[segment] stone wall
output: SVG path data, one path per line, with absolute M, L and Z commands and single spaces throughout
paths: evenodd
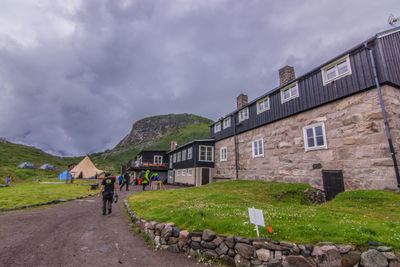
M 289 242 L 281 241 L 279 242 L 264 238 L 248 238 L 228 236 L 219 236 L 211 230 L 205 230 L 201 232 L 191 232 L 180 229 L 172 223 L 161 223 L 137 218 L 129 206 L 126 200 L 125 205 L 132 220 L 150 240 L 157 249 L 162 249 L 177 253 L 183 253 L 195 256 L 205 256 L 211 258 L 222 260 L 233 266 L 254 266 L 277 267 L 334 267 L 338 266 L 349 267 L 357 266 L 370 267 L 400 267 L 399 257 L 394 253 L 390 247 L 381 246 L 377 246 L 366 251 L 362 252 L 358 250 L 353 246 L 347 245 L 335 245 L 331 243 L 320 243 L 316 245 L 306 244 L 296 244 Z
M 388 144 L 384 131 L 383 118 L 379 104 L 376 90 L 372 89 L 278 121 L 238 135 L 239 165 L 239 178 L 252 179 L 262 179 L 271 181 L 298 182 L 308 183 L 316 187 L 323 188 L 321 169 L 338 170 L 343 170 L 345 189 L 370 188 L 381 189 L 390 188 L 395 189 L 397 185 Z M 215 143 L 215 177 L 231 178 L 235 177 L 234 139 L 231 137 Z M 388 113 L 397 151 L 400 151 L 400 90 L 386 85 L 382 87 L 385 96 Z M 304 146 L 303 127 L 318 122 L 324 122 L 325 126 L 328 148 L 306 152 Z M 252 141 L 259 138 L 263 138 L 264 144 L 264 157 L 252 158 Z M 228 161 L 220 162 L 220 147 L 228 147 Z

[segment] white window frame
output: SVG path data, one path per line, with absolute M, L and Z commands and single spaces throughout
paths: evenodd
M 189 147 L 187 150 L 187 158 L 188 160 L 192 159 L 193 155 L 193 147 Z
M 262 157 L 264 157 L 264 142 L 262 137 L 261 139 L 257 139 L 252 141 L 251 143 L 252 149 L 252 154 L 253 158 Z M 259 147 L 261 144 L 261 148 L 262 152 L 260 155 L 259 151 Z M 255 146 L 256 143 L 256 148 Z
M 199 161 L 206 162 L 214 162 L 214 147 L 212 146 L 200 145 L 199 148 Z M 201 154 L 202 148 L 205 148 L 206 149 L 205 154 L 205 159 L 203 159 L 201 158 Z M 208 149 L 211 149 L 211 160 L 209 160 L 207 159 L 207 155 Z
M 154 155 L 153 160 L 153 164 L 163 164 L 163 156 L 159 155 Z M 158 160 L 155 159 L 161 159 L 159 163 Z
M 297 81 L 287 86 L 282 89 L 281 90 L 281 102 L 282 104 L 291 100 L 295 98 L 299 97 L 299 90 L 298 83 Z M 288 91 L 289 91 L 289 95 L 291 95 L 287 98 L 285 98 L 285 92 Z M 292 93 L 292 89 L 295 88 L 295 93 Z
M 214 126 L 214 133 L 220 132 L 221 130 L 221 122 L 217 122 Z
M 224 119 L 223 122 L 223 129 L 229 128 L 231 125 L 231 117 L 228 117 Z
M 247 107 L 245 108 L 244 108 L 238 112 L 238 117 L 239 123 L 248 119 L 249 119 L 249 108 Z
M 259 114 L 266 111 L 270 109 L 270 100 L 268 96 L 258 101 L 257 102 L 257 114 Z
M 173 156 L 173 163 L 176 163 L 177 161 L 177 153 L 174 153 Z
M 182 151 L 182 161 L 185 161 L 187 158 L 187 150 L 185 149 L 183 150 Z
M 187 176 L 192 176 L 193 170 L 192 169 L 188 169 L 187 172 Z
M 352 74 L 350 59 L 349 55 L 347 55 L 333 62 L 328 65 L 321 68 L 321 72 L 324 86 L 336 80 L 340 79 L 344 77 Z M 347 71 L 339 75 L 338 66 L 339 65 L 343 63 L 346 63 L 347 67 Z M 335 72 L 335 77 L 328 79 L 327 77 L 327 71 L 332 69 L 332 67 Z
M 177 154 L 177 162 L 181 162 L 181 152 L 180 150 Z
M 182 172 L 182 176 L 187 176 L 187 169 L 183 169 Z
M 169 159 L 169 168 L 172 169 L 173 160 L 173 156 L 170 156 Z
M 181 170 L 176 170 L 176 174 L 177 176 L 181 176 Z
M 319 122 L 321 123 L 317 123 L 313 124 L 303 127 L 303 135 L 305 151 L 311 151 L 315 150 L 326 149 L 328 148 L 326 135 L 325 126 L 324 122 Z M 322 134 L 324 142 L 324 145 L 320 146 L 317 146 L 315 131 L 315 128 L 319 126 L 322 126 Z M 315 146 L 314 147 L 310 147 L 308 146 L 308 142 L 307 129 L 313 129 L 313 137 Z
M 227 161 L 228 154 L 227 151 L 227 147 L 221 147 L 220 150 L 220 161 Z

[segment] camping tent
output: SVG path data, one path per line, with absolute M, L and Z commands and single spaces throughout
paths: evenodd
M 87 155 L 83 160 L 70 171 L 74 179 L 75 178 L 91 178 L 101 174 L 105 172 L 104 171 L 97 169 L 97 168 L 93 163 Z
M 71 180 L 72 176 L 68 170 L 63 171 L 65 172 L 60 173 L 58 177 L 60 181 L 61 180 L 65 180 L 63 181 L 67 180 Z
M 29 169 L 33 169 L 35 168 L 33 163 L 29 162 L 24 162 L 20 164 L 19 163 L 18 168 Z
M 56 169 L 53 165 L 49 164 L 44 164 L 39 168 L 42 170 L 56 170 Z

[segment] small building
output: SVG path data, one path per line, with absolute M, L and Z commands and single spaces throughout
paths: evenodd
M 139 173 L 143 171 L 149 170 L 153 172 L 157 172 L 162 180 L 166 180 L 168 172 L 168 158 L 166 150 L 142 150 L 137 154 L 136 160 L 130 161 L 127 167 L 127 171 L 134 172 L 134 177 L 138 177 Z
M 168 182 L 178 184 L 199 186 L 210 183 L 212 181 L 214 166 L 214 139 L 204 139 L 202 140 L 194 140 L 188 143 L 178 147 L 176 147 L 176 143 L 171 145 L 171 150 L 167 153 L 169 157 L 169 167 L 170 171 L 169 176 L 170 178 Z

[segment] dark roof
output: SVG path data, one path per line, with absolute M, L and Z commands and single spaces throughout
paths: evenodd
M 177 147 L 176 149 L 168 151 L 167 154 L 169 154 L 184 147 L 192 144 L 198 142 L 213 142 L 216 140 L 214 139 L 196 139 L 198 140 L 193 140 L 187 143 Z
M 138 153 L 139 154 L 137 155 L 142 154 L 146 152 L 153 153 L 157 152 L 166 153 L 169 151 L 167 150 L 153 150 L 149 149 L 151 150 L 142 150 Z

